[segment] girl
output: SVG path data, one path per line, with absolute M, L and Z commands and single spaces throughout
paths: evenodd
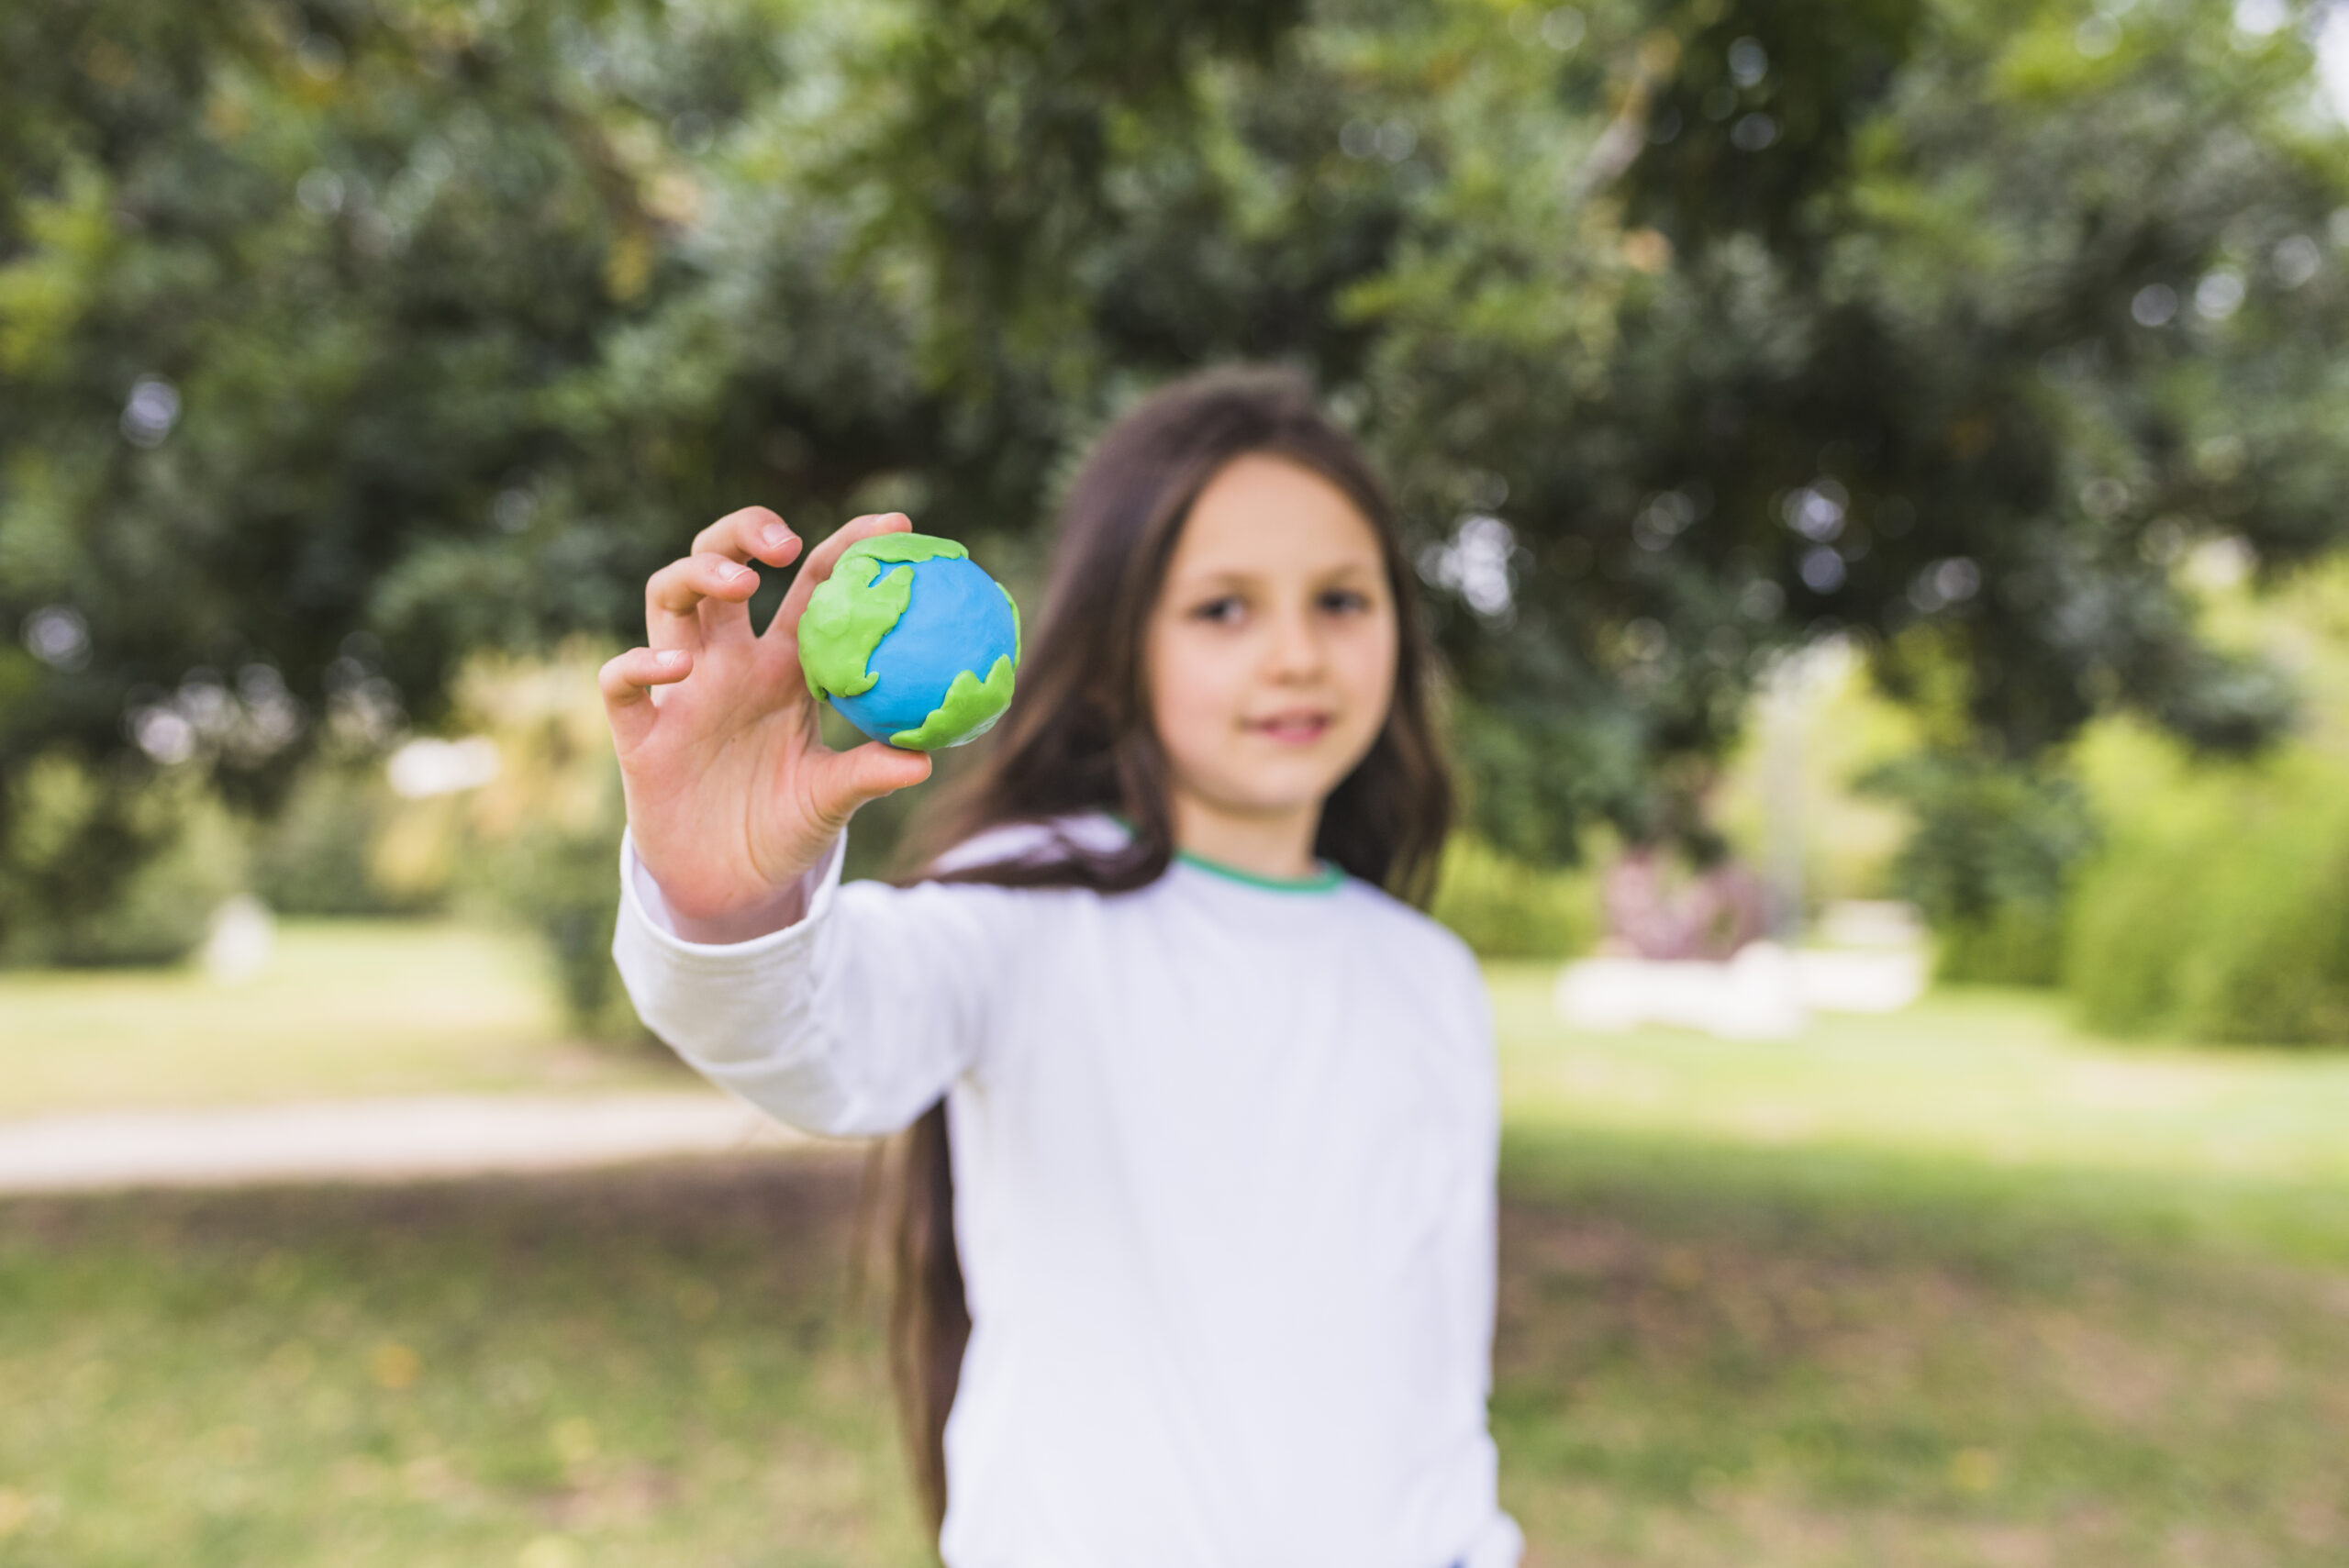
M 908 886 L 839 883 L 842 832 L 859 804 L 927 777 L 930 758 L 875 743 L 836 754 L 822 746 L 793 640 L 807 596 L 852 539 L 912 526 L 901 516 L 857 518 L 812 552 L 764 634 L 748 623 L 754 561 L 783 567 L 802 547 L 774 513 L 753 507 L 718 520 L 647 585 L 651 646 L 617 657 L 601 674 L 629 803 L 616 958 L 641 1017 L 702 1073 L 790 1123 L 828 1135 L 915 1132 L 899 1225 L 898 1390 L 949 1568 L 1198 1568 L 1202 1565 L 1507 1568 L 1520 1540 L 1498 1506 L 1486 1412 L 1494 1298 L 1497 1095 L 1480 974 L 1464 946 L 1408 904 L 1427 893 L 1451 807 L 1425 692 L 1429 656 L 1389 509 L 1363 456 L 1288 375 L 1219 373 L 1165 389 L 1109 430 L 1074 483 L 1016 700 L 974 776 L 941 817 L 942 853 Z

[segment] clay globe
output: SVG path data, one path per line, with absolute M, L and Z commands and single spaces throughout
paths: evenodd
M 799 660 L 811 694 L 829 703 L 863 734 L 902 748 L 928 751 L 964 744 L 991 728 L 1010 703 L 1020 648 L 1019 614 L 1011 596 L 953 540 L 913 533 L 887 533 L 861 539 L 842 553 L 830 576 L 814 590 L 798 628 Z

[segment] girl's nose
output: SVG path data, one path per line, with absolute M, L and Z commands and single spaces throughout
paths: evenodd
M 1266 661 L 1267 673 L 1275 679 L 1298 680 L 1319 674 L 1325 653 L 1320 636 L 1307 615 L 1294 614 L 1276 617 Z

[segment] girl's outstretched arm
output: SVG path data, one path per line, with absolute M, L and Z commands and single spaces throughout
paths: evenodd
M 806 913 L 785 929 L 740 943 L 696 943 L 679 935 L 632 844 L 622 849 L 623 901 L 613 951 L 639 1017 L 689 1063 L 711 1080 L 794 1127 L 842 1137 L 892 1132 L 909 1123 L 980 1061 L 1007 968 L 1019 962 L 1024 911 L 1015 892 L 977 885 L 840 884 L 840 845 L 792 891 Z
M 654 573 L 646 587 L 648 645 L 609 661 L 599 677 L 626 789 L 629 828 L 622 850 L 623 904 L 613 951 L 640 1018 L 703 1073 L 794 1125 L 830 1134 L 885 1132 L 911 1120 L 972 1062 L 979 1036 L 973 1012 L 990 993 L 974 955 L 993 950 L 1000 930 L 972 916 L 986 901 L 935 889 L 838 888 L 841 833 L 862 803 L 928 777 L 929 756 L 875 742 L 836 753 L 820 740 L 818 706 L 800 673 L 796 632 L 811 594 L 856 539 L 911 528 L 902 514 L 857 517 L 810 552 L 769 627 L 754 631 L 746 605 L 759 583 L 751 562 L 785 567 L 801 555 L 801 541 L 774 512 L 752 506 L 722 517 L 696 537 L 692 552 Z

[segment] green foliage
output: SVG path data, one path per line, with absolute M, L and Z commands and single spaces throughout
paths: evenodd
M 439 908 L 444 889 L 437 877 L 401 885 L 385 875 L 378 855 L 400 804 L 385 781 L 381 759 L 371 756 L 357 760 L 318 760 L 299 773 L 281 806 L 257 830 L 252 855 L 252 891 L 278 914 L 295 916 L 353 916 L 414 914 Z
M 647 1042 L 651 1037 L 635 1017 L 610 958 L 618 906 L 615 852 L 621 823 L 615 776 L 609 809 L 591 827 L 538 827 L 492 846 L 473 874 L 476 887 L 488 894 L 503 913 L 536 933 L 568 1027 L 587 1040 Z
M 1446 848 L 1432 914 L 1481 956 L 1490 958 L 1563 959 L 1586 951 L 1597 939 L 1602 927 L 1595 885 L 1589 874 L 1550 870 L 1513 859 L 1469 834 L 1456 834 Z
M 1599 3 L 1570 15 L 1481 0 L 1330 4 L 723 0 L 681 11 L 635 0 L 295 6 L 289 0 L 67 0 L 0 14 L 0 622 L 31 651 L 0 658 L 0 785 L 52 744 L 202 767 L 240 805 L 271 803 L 322 734 L 438 717 L 469 650 L 640 636 L 640 580 L 712 516 L 769 499 L 814 533 L 881 497 L 1013 569 L 1036 560 L 1054 484 L 1085 442 L 1141 387 L 1205 362 L 1246 356 L 1304 363 L 1391 472 L 1452 671 L 1479 832 L 1516 855 L 1558 861 L 1593 818 L 1642 837 L 1680 820 L 1771 654 L 1835 628 L 1878 647 L 1928 626 L 1969 671 L 1966 718 L 2000 755 L 2029 756 L 2120 706 L 2214 748 L 2254 746 L 2289 706 L 2272 673 L 2203 645 L 2170 574 L 2181 546 L 2224 536 L 2269 567 L 2332 546 L 2349 394 L 2332 366 L 2349 300 L 2327 219 L 2349 195 L 2340 131 L 2306 113 L 2311 55 L 2298 29 L 2233 37 L 2223 0 L 2112 13 L 2110 50 L 2082 51 L 2076 7 L 2049 0 Z
M 2198 895 L 2203 868 L 2179 846 L 2133 844 L 2110 851 L 2083 876 L 2067 925 L 2063 979 L 2087 1026 L 2121 1036 L 2151 1034 L 2176 1023 L 2179 968 L 2195 948 L 2203 924 Z
M 172 963 L 185 957 L 204 940 L 212 911 L 242 885 L 242 840 L 228 814 L 192 773 L 150 776 L 138 769 L 94 767 L 63 748 L 47 752 L 16 776 L 0 846 L 0 964 L 123 965 Z
M 2246 777 L 2161 780 L 2173 795 L 2166 810 L 2147 813 L 2089 869 L 2076 895 L 2066 965 L 2067 983 L 2088 1023 L 2115 1033 L 2173 1032 L 2205 1040 L 2349 1045 L 2349 772 L 2303 757 Z
M 1899 802 L 1912 813 L 1914 827 L 1892 864 L 1896 890 L 1922 908 L 1942 940 L 1936 971 L 1943 980 L 2015 984 L 2054 985 L 2062 977 L 2062 933 L 2066 896 L 2078 862 L 2095 845 L 2096 829 L 2087 800 L 2076 782 L 2054 766 L 2006 763 L 1976 753 L 1930 749 L 1878 768 L 1862 781 L 1863 787 Z
M 1998 907 L 1985 917 L 1954 920 L 1938 929 L 1934 973 L 1936 979 L 1950 983 L 2042 986 L 2057 985 L 2063 979 L 2063 908 L 2058 905 L 2036 901 Z
M 2250 1042 L 2349 1044 L 2349 823 L 2338 803 L 2266 826 L 2254 840 L 2220 851 L 2232 859 L 2215 885 L 2198 889 L 2210 899 L 2211 917 L 2199 951 L 2190 953 L 2181 982 L 2180 1012 L 2186 1032 L 2198 1039 Z
M 568 1026 L 585 1039 L 641 1044 L 652 1039 L 635 1016 L 609 956 L 618 910 L 618 847 L 625 819 L 618 769 L 610 750 L 594 676 L 599 660 L 592 647 L 574 641 L 544 661 L 481 656 L 469 664 L 457 684 L 456 714 L 473 731 L 495 742 L 501 764 L 495 780 L 461 798 L 462 809 L 440 822 L 440 839 L 425 858 L 448 858 L 463 898 L 537 934 Z

